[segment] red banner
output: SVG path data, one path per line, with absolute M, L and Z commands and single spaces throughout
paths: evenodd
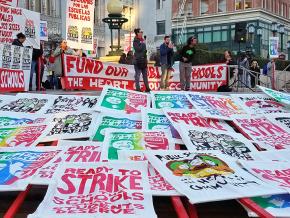
M 0 90 L 5 90 L 5 92 L 14 91 L 25 91 L 24 73 L 23 70 L 18 70 L 6 69 L 0 68 Z

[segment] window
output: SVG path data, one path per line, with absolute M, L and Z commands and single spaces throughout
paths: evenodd
M 222 31 L 222 34 L 221 41 L 228 41 L 228 32 L 226 31 Z
M 156 0 L 156 10 L 159 10 L 160 8 L 161 3 L 160 0 Z
M 205 32 L 204 35 L 204 43 L 208 43 L 212 42 L 212 32 Z
M 155 24 L 157 24 L 157 35 L 161 35 L 165 34 L 165 21 L 159 21 Z
M 220 42 L 221 40 L 221 31 L 214 31 L 213 34 L 213 42 Z
M 201 0 L 200 9 L 200 14 L 203 15 L 208 13 L 209 9 L 209 0 Z
M 187 0 L 185 6 L 184 10 L 186 14 L 187 13 L 192 13 L 192 10 L 193 4 L 192 0 Z
M 252 0 L 245 0 L 244 5 L 244 9 L 248 9 L 252 8 L 253 4 L 252 6 Z
M 218 0 L 218 12 L 226 12 L 226 0 Z
M 242 0 L 235 0 L 235 10 L 241 10 L 242 8 Z

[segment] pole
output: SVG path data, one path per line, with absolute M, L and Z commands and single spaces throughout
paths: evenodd
M 118 29 L 118 50 L 120 50 L 120 29 Z
M 283 33 L 281 33 L 281 51 L 283 54 Z
M 113 31 L 114 30 L 110 29 L 111 39 L 111 51 L 113 51 Z

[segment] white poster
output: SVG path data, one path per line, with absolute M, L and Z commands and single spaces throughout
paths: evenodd
M 260 86 L 257 87 L 260 88 L 264 93 L 280 102 L 282 102 L 282 103 L 290 105 L 290 95 L 289 93 L 281 92 L 268 88 Z
M 284 149 L 282 150 L 277 150 L 265 151 L 259 152 L 259 157 L 255 160 L 260 161 L 275 161 L 290 162 L 290 158 L 289 160 L 290 154 L 290 149 Z
M 245 171 L 232 159 L 221 154 L 210 152 L 207 153 L 183 151 L 154 151 L 145 153 L 145 155 L 154 168 L 178 191 L 189 199 L 192 204 L 226 200 L 273 194 L 280 194 L 285 193 L 285 191 L 277 188 L 273 188 Z
M 271 59 L 274 58 L 278 58 L 279 56 L 279 50 L 278 52 L 279 44 L 279 37 L 269 37 L 269 55 Z
M 267 115 L 267 119 L 271 121 L 271 122 L 276 124 L 280 127 L 284 129 L 286 131 L 290 133 L 290 113 L 279 113 L 275 114 L 271 114 Z
M 7 6 L 16 7 L 18 7 L 18 1 L 20 0 L 0 0 L 0 4 Z
M 148 166 L 146 162 L 100 162 L 96 163 L 69 163 L 59 168 L 54 176 L 56 183 L 49 186 L 46 196 L 34 214 L 27 217 L 32 218 L 87 218 L 156 218 L 151 195 L 147 172 Z
M 151 92 L 152 103 L 152 107 L 158 109 L 168 108 L 183 109 L 191 109 L 194 107 L 193 106 L 186 96 L 186 92 L 180 91 L 169 91 L 171 92 L 165 91 L 153 91 L 155 92 Z
M 94 44 L 93 40 L 94 32 L 94 15 L 95 1 L 90 0 L 88 1 L 81 1 L 67 0 L 66 9 L 66 39 L 69 47 L 74 48 L 72 49 L 94 50 Z
M 0 4 L 0 9 L 1 13 L 4 17 L 0 21 L 0 28 L 1 26 L 0 35 L 0 44 L 5 44 L 3 43 L 11 44 L 16 37 L 17 34 L 21 32 L 26 36 L 26 40 L 23 46 L 31 46 L 38 49 L 40 48 L 40 13 L 35 12 L 20 8 L 11 7 Z
M 47 21 L 40 21 L 40 40 L 43 41 L 48 41 L 48 28 Z

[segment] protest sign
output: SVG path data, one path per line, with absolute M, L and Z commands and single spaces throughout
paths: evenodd
M 67 95 L 58 95 L 60 96 L 55 96 L 55 98 L 54 102 L 52 106 L 46 110 L 45 114 L 54 114 L 64 112 L 71 112 L 87 110 L 93 110 L 96 106 L 98 100 L 98 96 L 87 96 Z
M 45 124 L 41 124 L 39 125 L 32 125 L 20 126 L 10 127 L 0 128 L 0 148 L 3 147 L 32 147 L 36 146 L 39 142 L 41 142 L 43 138 L 48 132 L 50 128 L 51 127 Z
M 285 193 L 285 191 L 277 188 L 273 188 L 245 171 L 232 159 L 218 153 L 210 152 L 206 153 L 183 151 L 152 151 L 149 153 L 145 153 L 145 155 L 154 168 L 179 192 L 187 197 L 192 204 L 207 202 L 217 201 L 241 198 L 258 196 L 270 194 L 278 194 Z
M 279 56 L 279 37 L 269 37 L 269 56 L 271 59 L 274 58 L 278 58 Z
M 98 60 L 68 55 L 64 55 L 64 83 L 66 89 L 101 90 L 105 85 L 109 85 L 120 88 L 131 90 L 136 90 L 134 78 L 135 72 L 133 65 L 127 65 L 104 62 Z M 226 84 L 227 79 L 227 66 L 224 64 L 212 64 L 208 65 L 193 66 L 191 74 L 191 91 L 216 91 L 222 85 Z M 148 74 L 149 86 L 151 90 L 160 90 L 161 68 L 153 66 L 148 66 Z M 177 65 L 172 68 L 171 77 L 169 83 L 170 90 L 180 91 L 179 67 Z M 141 84 L 140 82 L 141 90 L 145 88 L 141 77 Z
M 193 151 L 207 152 L 210 151 L 219 151 L 226 155 L 236 159 L 249 160 L 253 160 L 259 155 L 257 150 L 253 144 L 248 140 L 240 134 L 232 132 L 227 132 L 219 130 L 214 129 L 210 129 L 202 127 L 192 126 L 191 127 L 183 124 L 179 124 L 179 129 L 181 129 L 180 133 L 183 141 L 185 144 L 188 150 Z
M 54 176 L 56 183 L 49 186 L 46 196 L 34 214 L 27 217 L 32 218 L 49 218 L 53 217 L 58 218 L 63 217 L 93 218 L 97 217 L 108 218 L 156 218 L 149 186 L 147 170 L 147 164 L 143 162 L 100 162 L 96 163 L 68 163 L 58 169 Z
M 190 102 L 186 96 L 186 93 L 181 91 L 176 92 L 172 91 L 168 92 L 169 91 L 154 91 L 156 92 L 151 92 L 152 103 L 152 107 L 158 109 L 169 108 L 173 108 L 187 109 L 191 109 L 194 107 L 193 106 Z
M 31 149 L 15 148 L 11 149 L 7 148 L 1 148 L 0 155 L 0 191 L 21 191 L 26 190 L 27 186 L 31 181 L 34 175 L 43 165 L 47 163 L 56 156 L 58 152 L 53 148 L 29 148 Z
M 290 155 L 290 149 L 285 149 L 281 150 L 275 150 L 265 151 L 259 152 L 259 157 L 258 157 L 254 160 L 261 161 L 265 160 L 274 161 L 280 161 L 285 162 L 290 161 L 289 159 Z
M 93 50 L 94 22 L 94 17 L 95 1 L 90 0 L 88 1 L 81 1 L 67 0 L 66 3 L 66 40 L 68 44 L 71 48 L 78 49 L 89 50 Z
M 290 112 L 289 108 L 288 108 L 283 104 L 279 102 L 273 98 L 268 96 L 264 94 L 233 94 L 231 95 L 235 102 L 241 106 L 246 112 L 250 114 L 261 115 L 275 113 L 285 113 Z
M 11 101 L 11 100 L 15 98 L 15 96 L 9 95 L 0 95 L 0 107 Z
M 18 7 L 18 0 L 0 0 L 0 4 L 7 6 L 16 7 Z
M 175 128 L 176 129 L 180 131 L 182 131 L 178 129 L 179 127 L 178 123 L 179 124 L 183 124 L 188 126 L 191 127 L 195 126 L 200 127 L 205 127 L 211 129 L 215 129 L 225 131 L 234 131 L 227 123 L 221 120 L 206 118 L 200 115 L 197 110 L 191 109 L 163 109 L 163 111 L 166 116 Z
M 267 95 L 275 99 L 279 102 L 281 102 L 285 104 L 290 105 L 290 94 L 282 92 L 277 91 L 272 89 L 260 86 L 257 87 L 259 88 Z
M 50 118 L 50 117 L 46 115 L 39 115 L 23 113 L 7 112 L 0 112 L 0 128 L 6 127 L 17 126 L 21 126 L 29 124 L 43 124 L 51 119 Z
M 284 129 L 286 131 L 290 133 L 290 113 L 278 113 L 276 114 L 267 114 L 267 119 L 271 121 L 271 122 L 276 124 L 280 127 Z
M 47 21 L 40 21 L 40 40 L 43 41 L 48 41 L 48 28 Z
M 105 139 L 104 139 L 102 155 L 102 160 L 118 160 L 118 150 L 124 150 L 128 151 L 133 150 L 171 150 L 175 148 L 175 144 L 173 143 L 172 138 L 168 136 L 165 132 L 159 131 L 149 131 L 127 130 L 116 130 L 112 129 L 106 131 Z
M 28 91 L 32 58 L 32 48 L 22 47 L 16 46 L 9 44 L 0 44 L 0 91 L 6 92 L 13 91 L 15 92 L 20 91 Z
M 290 134 L 278 125 L 273 123 L 264 117 L 258 116 L 242 115 L 244 116 L 233 116 L 234 124 L 238 126 L 240 131 L 253 140 L 262 148 L 267 150 L 282 149 L 290 148 Z
M 245 169 L 252 174 L 268 184 L 274 187 L 277 187 L 283 189 L 287 192 L 290 193 L 290 178 L 289 180 L 290 172 L 290 167 L 289 162 L 261 161 L 240 161 L 240 162 Z
M 67 140 L 63 141 L 59 141 L 56 148 L 62 152 L 57 155 L 49 162 L 40 168 L 36 174 L 33 178 L 31 184 L 44 185 L 52 184 L 54 182 L 52 178 L 58 166 L 69 163 L 92 163 L 99 162 L 101 157 L 101 144 L 95 142 L 83 141 L 70 141 Z
M 159 174 L 157 170 L 153 168 L 153 167 L 149 162 L 148 165 L 148 176 L 149 182 L 151 189 L 152 195 L 157 196 L 179 196 L 180 194 Z M 124 161 L 142 161 L 147 160 L 145 156 L 144 155 L 144 151 L 134 150 L 129 152 L 123 150 L 119 150 L 118 153 L 119 160 Z
M 128 114 L 133 113 L 137 113 L 141 112 L 141 108 L 146 107 L 150 108 L 150 96 L 147 94 L 139 92 L 127 90 L 116 88 L 110 86 L 106 86 L 103 90 L 99 99 L 98 104 L 98 109 L 103 110 L 107 110 L 122 111 L 128 113 Z
M 52 105 L 55 97 L 53 95 L 35 94 L 28 94 L 20 93 L 15 96 L 12 100 L 5 104 L 0 107 L 0 111 L 15 112 L 21 113 L 42 114 L 48 108 Z
M 95 112 L 88 111 L 88 112 L 82 111 L 84 112 L 66 113 L 60 113 L 55 115 L 52 121 L 53 122 L 53 126 L 50 130 L 50 131 L 47 135 L 42 141 L 46 142 L 49 141 L 53 141 L 63 139 L 70 139 L 89 138 L 93 136 L 95 129 L 94 125 L 92 125 L 96 122 L 98 114 Z
M 93 138 L 93 141 L 97 141 L 102 142 L 104 141 L 105 133 L 109 128 L 118 129 L 133 129 L 137 130 L 142 128 L 142 122 L 140 114 L 132 114 L 128 115 L 124 113 L 121 112 L 117 113 L 110 113 L 110 115 L 109 116 L 107 112 L 102 112 L 98 117 L 96 124 L 94 124 L 96 127 L 96 132 Z
M 1 4 L 2 3 L 0 0 L 0 9 L 1 13 L 0 26 L 1 27 L 0 32 L 0 44 L 5 44 L 3 43 L 11 44 L 16 37 L 17 34 L 21 32 L 26 36 L 26 39 L 23 46 L 31 46 L 38 49 L 40 48 L 40 13 L 39 13 L 21 8 L 16 8 Z
M 178 132 L 173 126 L 171 122 L 169 120 L 165 115 L 161 109 L 144 109 L 146 108 L 142 109 L 142 129 L 143 131 L 152 130 L 159 131 L 159 130 L 163 131 L 167 134 L 170 134 L 172 137 L 174 142 L 176 143 L 183 144 L 183 142 Z
M 198 111 L 199 113 L 205 117 L 217 119 L 228 120 L 233 120 L 229 117 L 232 115 L 239 114 L 245 114 L 246 112 L 241 109 L 233 100 L 231 97 L 227 96 L 210 94 L 196 93 L 189 93 L 191 94 L 187 94 L 187 96 L 190 101 L 193 105 Z

